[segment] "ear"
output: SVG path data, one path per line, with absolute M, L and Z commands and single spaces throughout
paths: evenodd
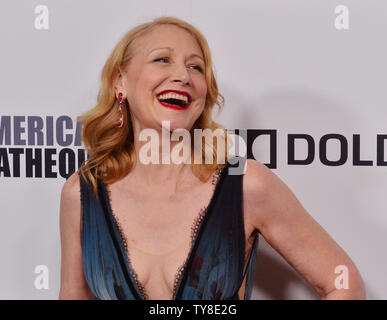
M 120 68 L 119 71 L 116 77 L 115 76 L 114 84 L 115 94 L 117 98 L 119 92 L 123 93 L 124 98 L 126 95 L 124 84 L 123 75 L 124 74 L 122 70 Z

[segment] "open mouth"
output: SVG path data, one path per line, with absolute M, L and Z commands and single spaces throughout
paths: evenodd
M 160 103 L 163 106 L 177 110 L 183 110 L 188 108 L 191 103 L 191 96 L 186 92 L 179 91 L 175 90 L 167 90 L 163 91 L 157 95 L 157 99 Z

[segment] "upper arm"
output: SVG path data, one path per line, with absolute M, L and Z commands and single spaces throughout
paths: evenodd
M 324 296 L 335 289 L 335 280 L 339 275 L 334 272 L 337 265 L 345 265 L 348 269 L 349 289 L 359 289 L 359 292 L 364 292 L 362 279 L 356 267 L 350 258 L 344 251 L 315 220 L 311 217 L 288 187 L 269 169 L 264 165 L 254 160 L 248 160 L 244 183 L 244 198 L 246 213 L 254 227 L 260 232 L 267 242 L 283 256 L 287 262 L 295 268 L 314 288 L 320 296 Z
M 59 295 L 59 299 L 96 299 L 89 288 L 84 276 L 82 262 L 81 235 L 81 211 L 80 188 L 79 177 L 76 171 L 64 184 L 61 192 L 60 209 L 60 225 L 61 247 L 61 286 Z

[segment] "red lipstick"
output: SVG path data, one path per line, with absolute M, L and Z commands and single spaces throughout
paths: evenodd
M 179 111 L 185 110 L 190 106 L 192 99 L 191 95 L 188 92 L 184 91 L 169 89 L 171 90 L 164 90 L 160 92 L 156 95 L 156 99 L 157 99 L 159 103 L 165 107 L 170 108 L 176 110 L 181 110 Z M 160 101 L 157 97 L 162 94 L 169 93 L 167 92 L 171 92 L 187 96 L 188 100 L 187 104 L 183 107 L 179 107 L 175 105 L 173 105 Z

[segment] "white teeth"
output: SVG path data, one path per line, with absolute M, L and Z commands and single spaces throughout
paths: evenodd
M 188 97 L 184 95 L 174 93 L 170 92 L 168 92 L 168 93 L 160 95 L 158 97 L 159 100 L 168 99 L 172 98 L 173 99 L 177 99 L 185 101 L 187 104 L 188 102 Z

